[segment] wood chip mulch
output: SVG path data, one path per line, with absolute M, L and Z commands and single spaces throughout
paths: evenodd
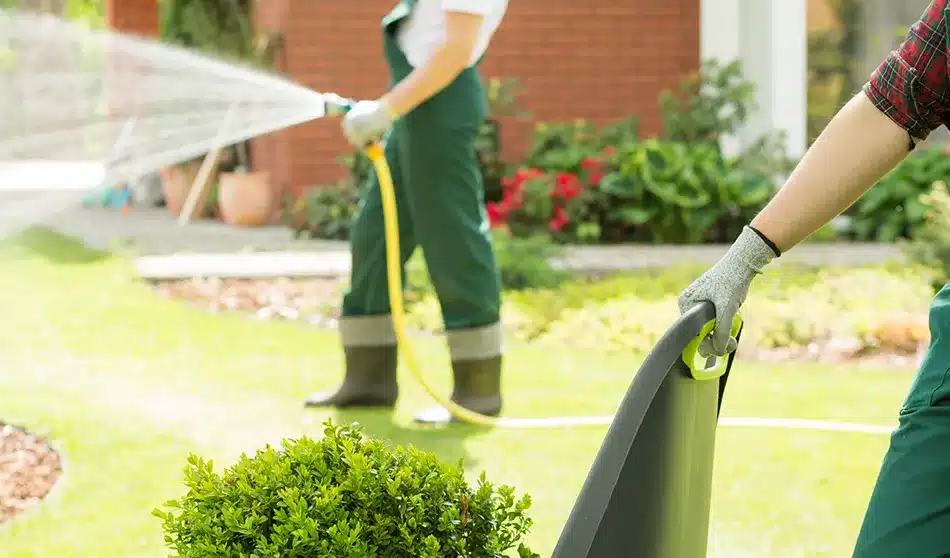
M 62 474 L 63 466 L 60 455 L 53 449 L 45 438 L 33 435 L 13 426 L 0 423 L 0 523 L 8 521 L 17 515 L 36 505 L 48 495 Z

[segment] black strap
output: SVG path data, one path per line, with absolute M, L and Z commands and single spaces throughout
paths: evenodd
M 773 252 L 776 257 L 780 257 L 781 253 L 776 244 L 757 229 L 750 224 L 746 226 L 760 237 Z
M 737 344 L 737 350 L 733 351 L 728 357 L 727 365 L 724 374 L 720 377 L 719 384 L 719 396 L 717 414 L 721 412 L 722 405 L 726 388 L 726 384 L 738 350 L 738 345 L 744 325 L 744 322 L 740 327 L 735 337 Z

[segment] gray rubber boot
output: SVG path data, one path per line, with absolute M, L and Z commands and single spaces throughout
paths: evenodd
M 457 361 L 453 362 L 454 388 L 450 399 L 463 407 L 483 415 L 492 416 L 499 416 L 502 408 L 501 383 L 502 356 L 486 359 Z M 422 411 L 413 418 L 416 423 L 434 425 L 440 425 L 459 421 L 444 407 L 434 407 Z
M 397 370 L 397 346 L 344 347 L 346 370 L 343 383 L 335 390 L 310 394 L 304 405 L 309 408 L 330 407 L 344 408 L 363 407 L 393 407 L 398 397 Z

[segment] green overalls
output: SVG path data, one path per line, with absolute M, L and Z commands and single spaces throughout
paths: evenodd
M 500 279 L 492 249 L 484 206 L 482 178 L 474 146 L 479 128 L 487 116 L 487 101 L 477 70 L 473 67 L 464 70 L 449 86 L 394 123 L 384 149 L 393 175 L 399 219 L 402 268 L 416 248 L 421 246 L 441 306 L 453 367 L 455 386 L 452 400 L 479 413 L 498 414 L 501 408 L 500 385 L 502 334 L 500 323 Z M 307 401 L 309 406 L 393 406 L 398 390 L 396 383 L 396 341 L 392 326 L 387 284 L 383 213 L 378 181 L 373 176 L 361 199 L 350 236 L 352 259 L 351 285 L 344 297 L 340 332 L 347 362 L 345 383 L 335 393 L 318 394 Z M 414 71 L 398 44 L 395 32 L 415 6 L 415 0 L 403 0 L 383 19 L 384 53 L 391 72 L 391 88 Z M 448 421 L 448 412 L 434 408 L 416 418 L 427 423 Z
M 928 351 L 899 414 L 899 426 L 892 436 L 864 520 L 854 553 L 854 558 L 937 558 L 950 557 L 950 285 L 946 285 L 937 295 L 931 305 L 929 315 L 931 339 Z

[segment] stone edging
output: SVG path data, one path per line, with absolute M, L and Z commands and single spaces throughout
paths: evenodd
M 348 275 L 350 267 L 350 255 L 344 250 L 325 250 L 319 251 L 157 255 L 138 257 L 135 262 L 137 271 L 142 278 L 153 280 L 183 279 L 193 277 L 263 278 L 268 277 L 336 277 Z M 618 245 L 614 246 L 576 246 L 567 248 L 565 255 L 551 262 L 555 267 L 583 273 L 603 273 L 667 267 L 685 264 L 712 265 L 727 251 L 729 245 Z M 795 248 L 777 262 L 784 264 L 825 265 L 871 265 L 904 260 L 899 247 L 892 245 L 861 243 L 831 243 L 827 244 L 805 244 Z

